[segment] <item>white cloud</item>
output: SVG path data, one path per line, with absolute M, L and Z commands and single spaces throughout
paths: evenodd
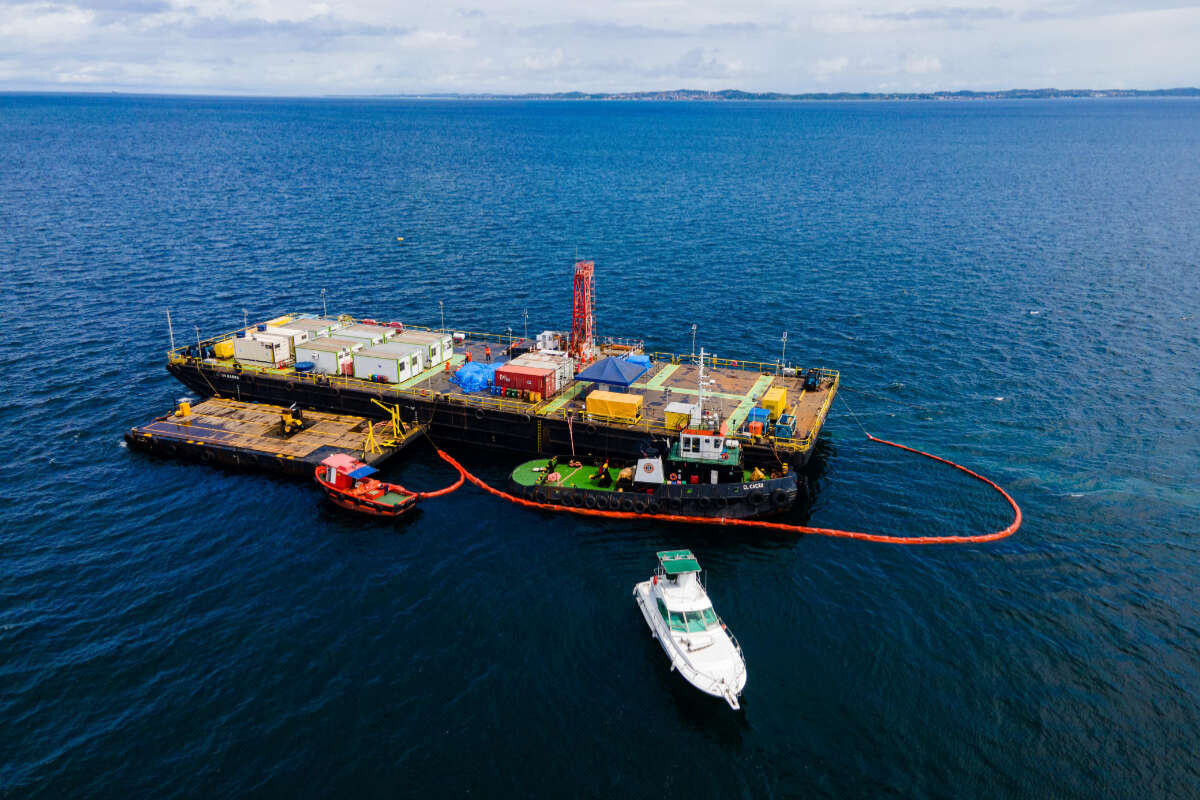
M 1200 83 L 1193 51 L 1200 36 L 1200 9 L 1175 0 L 1056 0 L 1050 5 L 1029 0 L 857 0 L 851 5 L 839 0 L 633 0 L 587 5 L 551 0 L 512 0 L 441 6 L 434 4 L 400 7 L 387 0 L 0 0 L 0 89 L 67 87 L 169 91 L 223 91 L 291 94 L 341 92 L 628 90 L 690 87 L 791 91 L 847 91 L 955 88 L 1174 86 Z

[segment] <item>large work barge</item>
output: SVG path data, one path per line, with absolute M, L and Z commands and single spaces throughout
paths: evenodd
M 235 331 L 169 352 L 168 371 L 199 396 L 288 405 L 387 420 L 385 405 L 395 408 L 405 420 L 425 425 L 436 442 L 531 454 L 576 454 L 582 457 L 637 458 L 650 442 L 661 444 L 677 437 L 680 424 L 669 420 L 668 406 L 702 397 L 727 437 L 739 439 L 749 466 L 800 468 L 808 462 L 839 384 L 838 372 L 821 368 L 786 368 L 776 363 L 648 351 L 649 368 L 625 390 L 643 398 L 637 417 L 618 418 L 588 412 L 587 397 L 602 387 L 586 380 L 572 380 L 553 395 L 532 400 L 482 392 L 468 392 L 450 379 L 469 360 L 480 364 L 503 359 L 517 339 L 513 336 L 455 330 L 453 351 L 448 360 L 395 383 L 297 369 L 294 365 L 268 366 L 215 355 L 216 345 L 239 335 Z M 747 427 L 747 420 L 770 389 L 783 389 L 792 435 L 775 435 Z M 404 325 L 407 331 L 436 331 L 421 325 Z M 639 348 L 622 343 L 621 350 L 634 351 Z M 342 323 L 360 322 L 343 316 Z

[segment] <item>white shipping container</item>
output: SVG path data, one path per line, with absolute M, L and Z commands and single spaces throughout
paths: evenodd
M 565 354 L 551 355 L 545 352 L 532 352 L 516 357 L 511 363 L 517 366 L 532 366 L 552 368 L 555 370 L 555 392 L 564 390 L 574 379 L 574 360 Z
M 362 341 L 369 345 L 379 344 L 391 338 L 394 333 L 394 328 L 375 325 L 355 324 L 337 331 L 337 337 Z
M 287 339 L 263 333 L 255 332 L 242 337 L 234 337 L 234 357 L 236 361 L 275 367 L 282 367 L 287 365 L 291 358 L 291 350 L 290 343 Z
M 294 352 L 297 346 L 304 344 L 313 338 L 312 334 L 308 331 L 300 329 L 295 329 L 284 326 L 268 326 L 265 332 L 271 335 L 283 337 L 288 339 L 292 351 Z
M 424 360 L 426 348 L 421 345 L 393 341 L 374 346 L 370 349 L 408 357 L 410 361 L 410 376 L 414 376 L 424 371 Z
M 315 338 L 327 336 L 345 326 L 337 320 L 325 318 L 312 318 L 304 317 L 289 321 L 284 327 L 296 330 L 304 330 L 310 332 L 310 338 Z
M 324 338 L 320 340 L 323 343 L 334 345 L 350 350 L 351 353 L 356 352 L 365 348 L 367 344 L 361 340 L 340 338 L 336 333 L 334 336 Z
M 305 361 L 312 362 L 314 366 L 313 372 L 317 373 L 338 375 L 343 374 L 343 366 L 352 364 L 352 350 L 348 347 L 332 344 L 330 339 L 319 339 L 297 347 L 295 351 L 297 363 Z
M 411 360 L 409 356 L 390 352 L 371 349 L 366 349 L 353 355 L 354 363 L 354 377 L 369 381 L 376 376 L 383 376 L 388 383 L 398 383 L 411 377 L 410 366 Z
M 426 349 L 426 362 L 429 368 L 435 367 L 450 359 L 453 353 L 453 336 L 445 333 L 407 330 L 396 336 L 390 341 L 424 345 Z

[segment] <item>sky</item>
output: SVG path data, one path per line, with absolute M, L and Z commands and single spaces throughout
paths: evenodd
M 663 90 L 681 88 L 795 92 L 981 90 L 1017 88 L 1163 88 L 1200 85 L 1200 2 L 1085 0 L 1042 3 L 1006 0 L 936 5 L 933 0 L 838 2 L 831 0 L 620 0 L 586 3 L 575 0 L 460 0 L 420 3 L 379 0 L 0 0 L 0 90 L 118 91 L 289 95 Z

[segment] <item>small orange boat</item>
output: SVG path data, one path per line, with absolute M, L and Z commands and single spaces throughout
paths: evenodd
M 377 472 L 374 468 L 346 454 L 337 454 L 326 457 L 315 469 L 315 479 L 331 501 L 346 509 L 375 516 L 398 517 L 412 510 L 418 502 L 419 495 L 394 484 L 383 482 L 370 477 Z

